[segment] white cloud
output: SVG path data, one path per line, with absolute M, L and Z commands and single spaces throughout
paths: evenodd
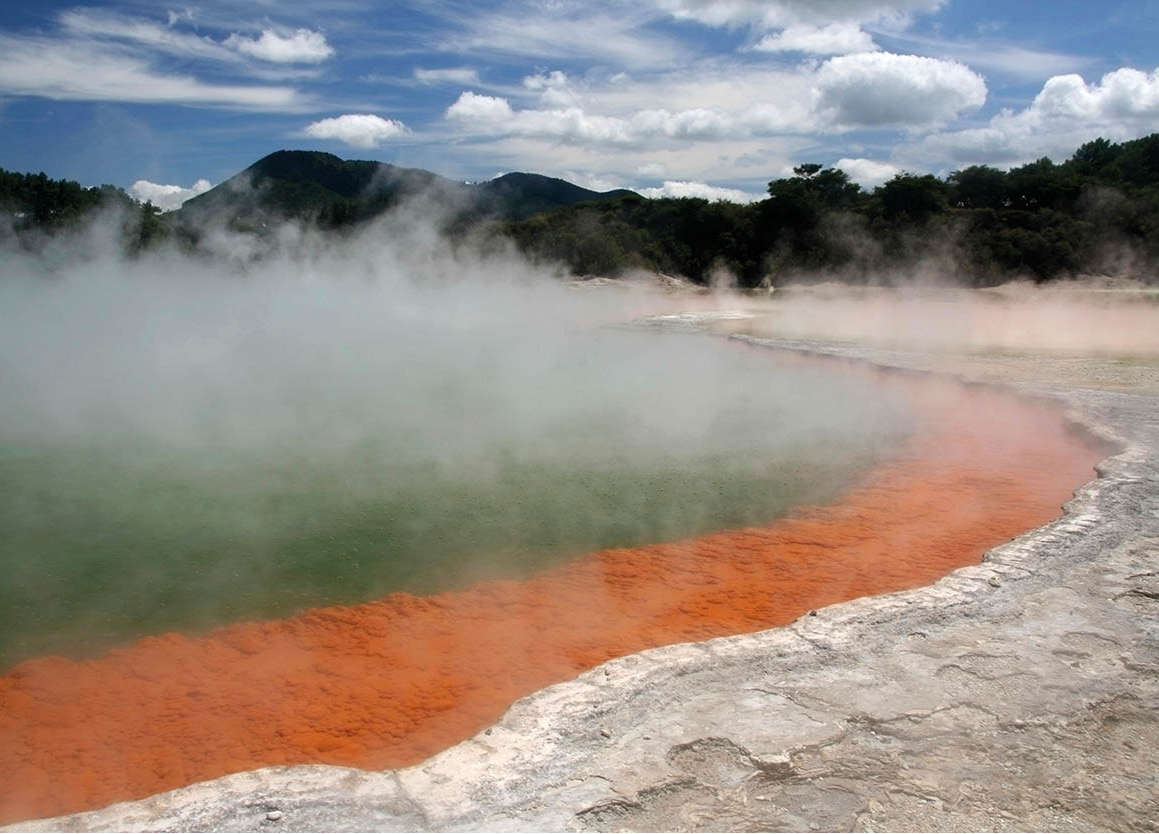
M 573 183 L 597 192 L 606 192 L 624 187 L 619 177 L 590 172 L 566 171 L 562 173 L 561 178 Z
M 820 0 L 656 0 L 658 6 L 679 19 L 689 19 L 713 26 L 754 26 L 767 29 L 781 28 L 802 24 L 824 26 L 836 21 L 861 23 L 880 22 L 901 25 L 914 13 L 932 12 L 943 6 L 944 0 Z
M 1000 73 L 1019 79 L 1038 79 L 1078 69 L 1094 63 L 1096 59 L 1089 57 L 1027 48 L 1019 45 L 982 43 L 964 45 L 945 50 L 944 54 L 966 62 L 975 67 Z
M 901 172 L 901 168 L 889 163 L 862 158 L 842 158 L 835 163 L 834 167 L 843 170 L 855 182 L 859 184 L 864 188 L 871 188 L 881 185 Z
M 302 131 L 309 137 L 321 139 L 335 139 L 353 147 L 364 148 L 376 148 L 384 141 L 408 134 L 410 129 L 400 121 L 384 118 L 371 114 L 345 114 L 338 117 L 328 118 L 311 123 Z
M 909 33 L 891 33 L 894 40 L 905 45 L 906 51 L 961 61 L 972 67 L 1019 80 L 1037 80 L 1080 70 L 1096 61 L 1093 57 L 1033 48 L 1024 44 L 1014 44 L 986 39 L 965 41 L 926 37 Z
M 985 102 L 986 88 L 982 78 L 958 62 L 886 53 L 863 53 L 828 59 L 818 67 L 808 64 L 792 68 L 753 68 L 727 60 L 640 80 L 574 82 L 562 72 L 543 72 L 523 78 L 523 89 L 538 96 L 538 103 L 523 108 L 509 98 L 466 91 L 444 112 L 448 121 L 456 123 L 466 135 L 492 139 L 523 137 L 561 144 L 584 145 L 605 150 L 635 148 L 657 150 L 689 144 L 738 142 L 759 138 L 874 127 L 909 128 L 939 125 Z M 667 102 L 665 107 L 647 106 L 656 101 Z
M 536 0 L 516 0 L 497 10 L 478 5 L 479 11 L 472 17 L 464 17 L 460 10 L 447 22 L 460 32 L 446 36 L 437 46 L 442 51 L 458 54 L 479 53 L 558 61 L 573 60 L 622 68 L 667 67 L 678 65 L 690 57 L 691 46 L 648 27 L 656 18 L 656 12 L 642 4 L 629 3 L 616 5 L 609 10 L 590 3 L 574 2 L 543 3 Z
M 643 177 L 658 178 L 663 176 L 667 170 L 667 166 L 662 162 L 647 162 L 636 167 L 636 175 Z
M 566 74 L 559 70 L 555 70 L 549 73 L 542 72 L 524 77 L 522 81 L 522 85 L 529 90 L 541 91 L 545 89 L 555 89 L 566 88 L 569 84 L 569 80 Z
M 300 29 L 287 37 L 270 30 L 263 31 L 259 37 L 253 38 L 234 33 L 219 42 L 210 37 L 183 31 L 176 26 L 182 19 L 171 14 L 168 26 L 147 18 L 124 15 L 103 10 L 76 8 L 61 13 L 57 20 L 70 37 L 121 42 L 143 47 L 158 53 L 186 58 L 217 61 L 245 67 L 251 59 L 278 64 L 316 64 L 333 55 L 334 51 L 321 33 Z
M 162 25 L 159 21 L 102 10 L 77 8 L 64 11 L 57 18 L 65 37 L 60 42 L 72 41 L 93 48 L 119 49 L 138 59 L 172 56 L 187 61 L 215 62 L 228 65 L 231 69 L 259 79 L 276 80 L 313 78 L 321 71 L 316 67 L 302 67 L 301 63 L 318 63 L 312 60 L 283 62 L 273 61 L 262 52 L 261 38 L 246 38 L 235 33 L 220 42 L 208 36 L 181 30 L 186 18 L 170 12 L 169 25 Z M 291 54 L 284 49 L 280 52 L 276 49 L 271 54 Z
M 86 41 L 0 35 L 0 93 L 37 96 L 60 100 L 91 100 L 222 105 L 252 109 L 296 109 L 302 102 L 295 90 L 289 87 L 210 84 L 189 76 L 161 73 L 137 55 L 116 47 Z
M 128 190 L 133 197 L 142 202 L 148 201 L 165 211 L 173 210 L 179 208 L 186 200 L 210 190 L 212 186 L 208 180 L 203 178 L 196 181 L 193 186 L 187 188 L 177 185 L 168 185 L 153 183 L 144 179 L 135 181 Z
M 232 34 L 223 42 L 225 46 L 260 60 L 276 63 L 319 63 L 331 57 L 335 53 L 322 33 L 300 28 L 288 36 L 284 36 L 270 29 L 263 30 L 258 38 L 251 38 L 236 33 Z
M 964 112 L 975 110 L 985 102 L 987 91 L 983 78 L 959 62 L 916 56 L 877 52 L 835 57 L 826 61 L 817 72 L 817 112 L 832 124 L 845 127 L 928 126 L 946 123 Z
M 513 112 L 506 98 L 477 94 L 471 91 L 465 91 L 446 111 L 446 118 L 466 123 L 484 126 L 499 125 L 512 118 Z
M 1135 138 L 1159 130 L 1159 68 L 1148 74 L 1128 67 L 1105 74 L 1098 84 L 1087 84 L 1081 76 L 1073 74 L 1055 76 L 1049 79 L 1028 107 L 1020 111 L 1007 109 L 994 116 L 986 127 L 933 134 L 903 152 L 922 160 L 949 161 L 955 165 L 982 163 L 1012 165 L 1047 155 L 1059 161 L 1070 156 L 1079 145 L 1099 136 L 1115 141 Z
M 852 53 L 873 51 L 878 48 L 871 37 L 856 24 L 844 22 L 837 22 L 825 26 L 797 25 L 787 27 L 777 33 L 766 35 L 751 48 L 758 51 L 776 52 L 797 51 L 820 55 L 840 55 Z
M 149 19 L 127 16 L 97 9 L 75 8 L 61 13 L 58 18 L 59 23 L 69 35 L 87 38 L 98 38 L 132 42 L 162 53 L 186 57 L 238 63 L 244 60 L 241 56 L 210 38 L 179 31 L 172 24 L 165 26 Z
M 422 84 L 449 84 L 466 85 L 479 84 L 479 76 L 475 69 L 468 67 L 429 69 L 418 68 L 414 69 L 414 78 Z
M 635 189 L 637 193 L 649 198 L 700 198 L 712 201 L 725 201 L 739 203 L 749 203 L 759 201 L 765 198 L 766 194 L 755 194 L 736 189 L 714 186 L 701 182 L 679 181 L 664 181 L 663 186 Z
M 479 95 L 467 90 L 446 110 L 446 117 L 478 132 L 494 135 L 528 136 L 567 142 L 577 142 L 613 145 L 629 145 L 652 139 L 678 139 L 687 140 L 720 137 L 732 129 L 732 120 L 724 112 L 700 108 L 675 112 L 662 109 L 639 110 L 626 117 L 612 115 L 590 114 L 578 107 L 514 110 L 506 98 Z
M 574 105 L 579 101 L 579 95 L 572 87 L 570 80 L 566 74 L 558 69 L 549 73 L 545 72 L 527 76 L 522 79 L 522 84 L 525 89 L 539 93 L 540 103 L 549 107 L 562 107 Z
M 810 134 L 819 130 L 842 131 L 868 126 L 909 128 L 943 123 L 964 110 L 980 106 L 986 98 L 983 79 L 959 63 L 885 53 L 864 53 L 830 59 L 819 66 L 804 65 L 793 68 L 749 68 L 730 61 L 663 74 L 639 81 L 584 81 L 578 86 L 562 72 L 543 72 L 523 78 L 523 89 L 540 95 L 538 104 L 522 108 L 508 98 L 465 91 L 446 111 L 445 116 L 470 137 L 500 139 L 522 137 L 560 145 L 575 145 L 621 153 L 629 148 L 653 152 L 638 165 L 658 161 L 657 150 L 701 146 L 700 154 L 709 154 L 703 143 L 722 145 L 767 137 Z M 646 106 L 657 101 L 669 103 L 666 107 Z M 681 170 L 679 179 L 697 179 Z

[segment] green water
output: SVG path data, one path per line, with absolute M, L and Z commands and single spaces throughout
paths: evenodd
M 284 616 L 309 606 L 370 600 L 396 590 L 427 592 L 462 586 L 481 578 L 518 575 L 594 549 L 672 539 L 771 520 L 796 504 L 834 498 L 855 474 L 891 453 L 902 432 L 895 410 L 862 381 L 778 367 L 770 359 L 701 338 L 679 348 L 708 361 L 665 379 L 647 361 L 617 383 L 618 396 L 603 389 L 584 397 L 594 376 L 583 373 L 547 408 L 560 383 L 510 394 L 501 406 L 484 396 L 485 384 L 441 399 L 440 420 L 391 419 L 389 407 L 377 418 L 357 417 L 358 431 L 335 438 L 324 427 L 350 415 L 332 402 L 312 417 L 259 442 L 169 439 L 125 428 L 4 440 L 0 453 L 0 667 L 46 652 L 85 656 L 139 636 L 169 630 L 196 631 L 242 619 Z M 584 354 L 596 377 L 616 351 Z M 639 346 L 639 336 L 612 336 L 622 346 Z

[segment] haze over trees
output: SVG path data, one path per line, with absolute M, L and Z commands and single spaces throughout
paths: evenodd
M 706 282 L 723 269 L 742 286 L 812 280 L 882 281 L 924 265 L 961 282 L 986 286 L 1020 276 L 1046 280 L 1086 273 L 1125 274 L 1154 282 L 1159 276 L 1159 133 L 1117 144 L 1102 138 L 1086 143 L 1061 165 L 1045 158 L 1005 171 L 982 165 L 957 170 L 945 177 L 903 172 L 877 188 L 864 190 L 840 169 L 809 162 L 793 168 L 793 175 L 769 182 L 767 199 L 747 205 L 693 198 L 647 199 L 629 191 L 595 192 L 558 179 L 532 174 L 509 174 L 486 183 L 464 184 L 424 171 L 371 162 L 347 161 L 319 152 L 279 151 L 164 216 L 112 186 L 89 188 L 37 174 L 0 173 L 0 236 L 59 232 L 110 206 L 121 210 L 124 245 L 132 253 L 169 238 L 196 250 L 205 223 L 221 223 L 236 231 L 261 234 L 265 224 L 294 219 L 340 235 L 417 196 L 436 207 L 445 231 L 455 239 L 480 231 L 492 242 L 509 240 L 535 261 L 565 265 L 573 274 L 615 276 L 631 269 L 659 271 Z

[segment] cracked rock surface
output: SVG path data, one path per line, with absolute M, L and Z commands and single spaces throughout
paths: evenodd
M 1129 391 L 1108 361 L 988 356 L 949 367 L 956 374 L 1064 399 L 1070 418 L 1122 449 L 1100 465 L 1100 478 L 1081 488 L 1061 519 L 989 552 L 982 564 L 960 569 L 929 587 L 834 605 L 780 629 L 652 650 L 613 661 L 521 700 L 494 727 L 416 767 L 382 774 L 322 766 L 266 769 L 234 775 L 103 810 L 14 826 L 18 830 L 791 830 L 1159 830 L 1159 368 L 1132 368 Z M 800 350 L 909 369 L 942 370 L 937 356 L 846 345 L 752 340 L 772 348 Z

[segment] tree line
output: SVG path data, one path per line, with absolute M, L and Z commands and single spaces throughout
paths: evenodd
M 140 204 L 123 190 L 113 185 L 86 187 L 74 181 L 50 179 L 44 172 L 35 174 L 10 172 L 0 169 L 0 241 L 11 235 L 24 245 L 34 245 L 46 235 L 53 235 L 73 230 L 90 221 L 103 210 L 115 213 L 122 244 L 128 253 L 135 254 L 168 236 L 168 227 L 161 217 L 161 211 L 150 202 Z
M 677 274 L 706 283 L 718 269 L 727 269 L 741 286 L 754 287 L 765 281 L 828 279 L 881 282 L 933 257 L 954 279 L 978 285 L 996 284 L 1015 276 L 1045 280 L 1084 273 L 1121 272 L 1125 266 L 1137 277 L 1155 281 L 1159 259 L 1159 134 L 1118 144 L 1100 138 L 1085 144 L 1061 165 L 1046 158 L 1004 171 L 985 165 L 970 166 L 943 177 L 903 172 L 873 190 L 864 190 L 841 169 L 812 163 L 794 167 L 792 176 L 769 182 L 767 199 L 747 205 L 691 198 L 647 200 L 636 196 L 601 204 L 582 204 L 501 226 L 500 232 L 532 258 L 565 263 L 575 274 L 616 275 L 635 268 Z

